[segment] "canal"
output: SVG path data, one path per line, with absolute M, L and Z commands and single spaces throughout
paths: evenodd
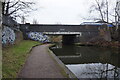
M 63 45 L 60 43 L 50 48 L 55 54 L 66 66 L 69 69 L 75 74 L 77 78 L 112 78 L 116 79 L 120 78 L 120 52 L 119 54 L 118 49 L 108 48 L 99 47 L 93 46 L 83 46 L 67 45 Z

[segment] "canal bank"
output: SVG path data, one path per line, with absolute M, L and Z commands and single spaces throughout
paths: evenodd
M 120 49 L 120 42 L 116 41 L 110 41 L 112 42 L 106 41 L 98 41 L 94 42 L 89 42 L 79 43 L 75 43 L 75 45 L 80 46 L 94 46 L 105 47 L 112 48 L 116 48 Z
M 66 69 L 68 68 L 65 68 L 64 64 L 58 59 L 57 58 L 49 49 L 49 47 L 52 45 L 50 44 L 43 44 L 45 45 L 41 45 L 34 47 L 30 53 L 30 55 L 26 61 L 25 65 L 24 66 L 20 72 L 19 71 L 18 78 L 76 78 L 73 73 L 68 70 Z
M 75 78 L 73 79 L 78 80 L 74 73 L 69 70 L 67 66 L 66 68 L 66 65 L 54 54 L 52 50 L 50 50 L 50 47 L 54 46 L 52 45 L 51 45 L 47 48 L 49 52 L 51 57 L 53 58 L 55 62 L 61 69 L 62 74 L 68 77 L 69 78 Z

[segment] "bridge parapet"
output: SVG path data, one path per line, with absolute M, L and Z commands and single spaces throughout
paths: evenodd
M 39 32 L 98 32 L 100 29 L 105 28 L 107 27 L 103 25 L 101 26 L 100 24 L 99 26 L 97 25 L 57 25 L 53 24 L 55 25 L 40 24 L 21 24 L 21 29 L 25 30 L 26 31 L 36 32 L 34 31 Z

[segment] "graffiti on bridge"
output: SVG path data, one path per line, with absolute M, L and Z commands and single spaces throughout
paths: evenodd
M 45 42 L 49 42 L 49 37 L 48 36 L 43 34 L 44 33 L 38 32 L 29 32 L 28 34 L 28 38 L 32 39 L 33 40 L 38 41 L 44 43 Z

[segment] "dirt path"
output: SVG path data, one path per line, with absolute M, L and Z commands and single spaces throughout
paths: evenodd
M 18 75 L 18 78 L 65 78 L 61 73 L 60 68 L 55 62 L 49 54 L 49 53 L 46 48 L 48 48 L 46 47 L 50 45 L 48 44 L 44 45 L 41 45 L 34 48 L 33 49 L 30 54 L 30 55 L 27 60 L 23 68 Z

